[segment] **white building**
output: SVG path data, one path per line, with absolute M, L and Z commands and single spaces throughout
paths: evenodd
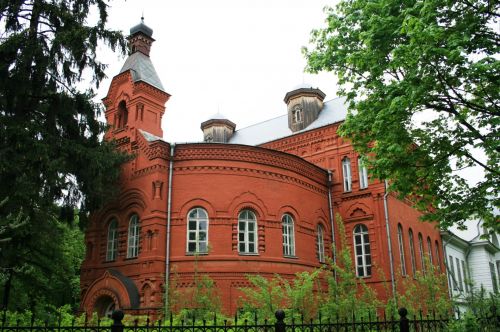
M 500 273 L 500 251 L 499 238 L 498 234 L 491 234 L 485 239 L 483 235 L 487 233 L 483 227 L 481 221 L 470 221 L 468 230 L 464 231 L 456 229 L 441 232 L 444 250 L 445 263 L 447 270 L 448 279 L 450 294 L 458 303 L 461 308 L 464 309 L 465 299 L 472 291 L 478 291 L 483 287 L 488 293 L 498 293 L 500 289 L 499 279 Z

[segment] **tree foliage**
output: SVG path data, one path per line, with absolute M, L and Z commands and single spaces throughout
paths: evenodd
M 409 0 L 343 0 L 334 8 L 326 8 L 326 27 L 312 31 L 312 49 L 304 49 L 309 71 L 316 72 L 323 70 L 332 71 L 338 75 L 342 95 L 348 96 L 349 112 L 340 134 L 351 139 L 357 151 L 366 156 L 373 176 L 390 180 L 390 189 L 411 200 L 426 214 L 424 219 L 439 221 L 443 227 L 461 223 L 472 215 L 482 218 L 492 230 L 500 231 L 500 225 L 492 207 L 500 208 L 500 172 L 498 167 L 500 160 L 500 105 L 499 18 L 500 2 L 484 0 L 429 0 L 425 1 Z M 462 169 L 470 169 L 478 183 L 473 183 L 465 179 Z
M 0 251 L 0 273 L 3 278 L 1 285 L 8 294 L 9 285 L 23 283 L 15 294 L 17 300 L 22 296 L 34 297 L 24 288 L 39 294 L 57 283 L 52 278 L 61 267 L 59 251 L 69 245 L 80 246 L 62 223 L 66 218 L 69 223 L 74 219 L 73 209 L 79 205 L 83 217 L 91 209 L 98 207 L 116 188 L 113 184 L 118 179 L 120 167 L 126 156 L 116 151 L 112 142 L 102 142 L 102 135 L 106 127 L 97 119 L 102 107 L 91 100 L 94 96 L 93 88 L 104 76 L 105 65 L 96 59 L 96 52 L 99 42 L 124 51 L 125 43 L 121 32 L 106 30 L 107 6 L 105 0 L 11 0 L 0 2 L 0 200 L 5 202 L 0 208 L 0 225 L 9 224 L 12 217 L 22 214 L 26 224 L 10 231 L 9 241 L 2 241 Z M 83 76 L 91 78 L 93 85 L 80 89 Z M 96 11 L 94 22 L 88 13 Z M 28 281 L 36 274 L 35 282 Z

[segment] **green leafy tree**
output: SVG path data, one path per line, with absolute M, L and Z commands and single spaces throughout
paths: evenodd
M 472 215 L 482 218 L 492 231 L 500 231 L 500 224 L 492 209 L 500 206 L 500 139 L 500 87 L 500 62 L 498 58 L 500 43 L 498 26 L 500 2 L 496 1 L 478 0 L 428 0 L 424 1 L 408 0 L 343 0 L 334 8 L 326 8 L 326 27 L 312 31 L 312 49 L 304 49 L 310 72 L 325 70 L 337 73 L 341 87 L 340 94 L 346 96 L 349 104 L 349 113 L 341 129 L 341 135 L 351 139 L 357 151 L 366 156 L 372 175 L 380 179 L 390 179 L 390 189 L 409 199 L 425 213 L 425 220 L 439 221 L 443 227 L 461 223 Z M 474 167 L 476 177 L 481 169 L 485 176 L 476 183 L 469 183 L 458 170 Z
M 92 101 L 94 94 L 92 86 L 84 90 L 79 89 L 84 75 L 90 77 L 95 86 L 104 76 L 105 65 L 96 59 L 97 43 L 105 43 L 113 49 L 118 46 L 124 51 L 125 43 L 122 33 L 106 29 L 107 6 L 104 0 L 9 0 L 0 3 L 0 202 L 8 198 L 0 208 L 0 225 L 10 224 L 9 219 L 22 213 L 24 225 L 9 230 L 9 241 L 0 242 L 0 291 L 3 296 L 2 306 L 17 307 L 27 301 L 39 301 L 55 286 L 74 291 L 75 280 L 53 279 L 63 276 L 68 263 L 78 264 L 79 255 L 74 256 L 75 261 L 62 264 L 60 260 L 74 259 L 59 252 L 76 250 L 82 245 L 74 241 L 72 231 L 63 224 L 73 222 L 75 209 L 79 204 L 82 218 L 112 195 L 118 178 L 121 164 L 127 157 L 116 150 L 112 142 L 102 142 L 105 125 L 97 120 L 102 107 Z M 93 22 L 89 14 L 94 8 L 97 15 Z M 72 278 L 78 266 L 73 266 L 69 274 Z M 56 305 L 57 300 L 44 298 L 52 304 Z M 85 225 L 83 218 L 78 225 Z M 17 292 L 10 291 L 13 286 Z
M 398 307 L 405 307 L 408 311 L 410 315 L 417 315 L 421 313 L 425 315 L 436 315 L 442 317 L 449 317 L 452 311 L 452 302 L 449 297 L 448 290 L 448 280 L 445 273 L 441 273 L 435 265 L 431 264 L 429 259 L 426 257 L 426 272 L 418 270 L 413 278 L 399 278 L 398 283 L 402 291 L 395 296 L 398 303 Z
M 285 308 L 287 297 L 283 287 L 283 280 L 278 274 L 273 278 L 269 278 L 259 275 L 248 275 L 247 278 L 252 286 L 248 287 L 244 287 L 240 288 L 244 295 L 240 300 L 243 306 L 244 311 L 251 314 L 255 314 L 259 320 L 265 320 L 272 321 L 275 317 L 276 310 Z
M 370 313 L 374 318 L 377 308 L 382 304 L 377 299 L 377 295 L 371 287 L 367 286 L 363 279 L 357 277 L 352 259 L 352 255 L 349 247 L 346 242 L 346 237 L 345 228 L 341 216 L 337 213 L 336 220 L 339 230 L 340 247 L 337 253 L 337 262 L 330 262 L 330 270 L 335 272 L 335 274 L 329 272 L 326 276 L 328 287 L 328 295 L 325 302 L 320 308 L 323 317 L 328 317 L 333 320 L 351 320 L 354 313 L 358 317 L 367 317 Z

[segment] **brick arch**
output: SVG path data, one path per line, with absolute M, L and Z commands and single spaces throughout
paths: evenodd
M 120 195 L 118 200 L 120 205 L 120 210 L 125 211 L 123 210 L 135 208 L 139 210 L 138 213 L 139 214 L 145 210 L 147 206 L 146 201 L 147 201 L 146 194 L 142 190 L 136 189 L 131 189 L 124 192 Z M 126 215 L 128 216 L 131 214 L 129 213 Z
M 100 298 L 105 297 L 103 296 L 109 297 L 114 301 L 116 308 L 132 309 L 138 307 L 138 292 L 136 287 L 132 280 L 122 275 L 120 272 L 116 271 L 107 270 L 101 277 L 97 279 L 88 287 L 82 300 L 82 307 L 86 309 L 87 313 L 91 314 Z
M 330 232 L 331 230 L 331 228 L 329 222 L 329 217 L 322 208 L 315 210 L 313 217 L 313 223 L 317 225 L 319 223 L 321 223 L 324 228 L 324 229 L 326 232 Z
M 190 210 L 197 207 L 201 207 L 207 211 L 209 220 L 215 217 L 216 217 L 216 211 L 215 209 L 210 202 L 204 199 L 197 198 L 188 201 L 183 204 L 179 211 L 180 211 L 179 216 L 182 220 L 185 220 Z
M 373 213 L 371 209 L 368 205 L 358 202 L 354 202 L 356 203 L 351 204 L 346 211 L 346 218 L 347 220 L 368 219 L 373 219 Z
M 291 215 L 293 218 L 295 224 L 301 220 L 300 214 L 298 212 L 295 208 L 289 205 L 283 205 L 278 211 L 277 218 L 278 216 L 278 220 L 281 224 L 281 222 L 283 215 L 287 213 Z
M 238 214 L 244 209 L 249 209 L 254 211 L 258 219 L 267 219 L 268 214 L 268 210 L 264 202 L 253 192 L 248 191 L 242 193 L 234 198 L 230 203 L 227 210 L 232 217 L 236 219 L 238 218 Z
M 126 93 L 122 91 L 119 95 L 119 96 L 114 99 L 113 108 L 118 108 L 119 104 L 123 101 L 124 101 L 126 105 L 129 105 L 130 101 L 130 96 Z

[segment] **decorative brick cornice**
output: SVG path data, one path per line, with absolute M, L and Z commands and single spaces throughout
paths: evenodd
M 239 161 L 278 167 L 304 176 L 320 184 L 326 184 L 326 171 L 296 156 L 276 151 L 256 147 L 226 144 L 187 144 L 178 146 L 175 157 L 175 161 L 190 160 L 218 160 Z
M 321 185 L 314 184 L 314 182 L 310 182 L 304 181 L 298 177 L 292 177 L 280 173 L 246 167 L 218 166 L 194 166 L 174 166 L 174 172 L 177 174 L 186 173 L 190 174 L 195 173 L 214 173 L 227 172 L 244 174 L 246 175 L 261 176 L 262 178 L 273 179 L 284 182 L 292 183 L 303 187 L 307 189 L 323 195 L 327 195 L 326 181 Z

